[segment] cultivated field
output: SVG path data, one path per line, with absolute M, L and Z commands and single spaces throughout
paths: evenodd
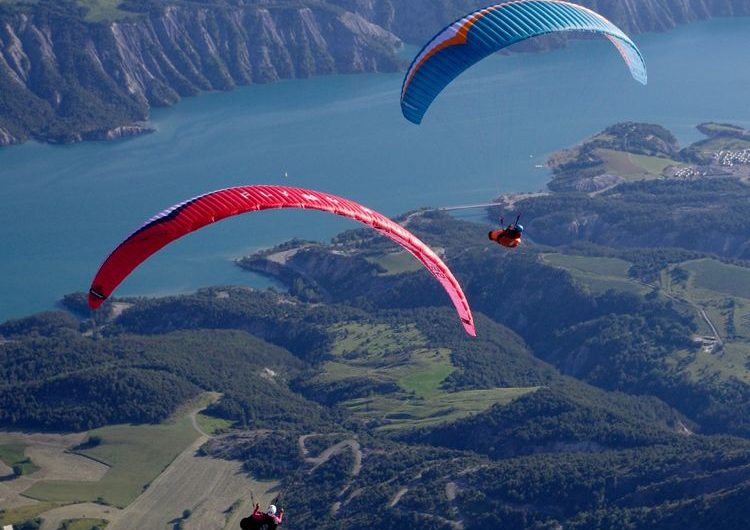
M 0 519 L 1 524 L 15 523 L 41 516 L 43 520 L 42 530 L 57 530 L 64 521 L 73 521 L 85 528 L 100 520 L 108 521 L 107 529 L 172 529 L 180 521 L 184 529 L 220 530 L 239 527 L 239 519 L 251 512 L 252 502 L 268 503 L 274 496 L 277 483 L 252 481 L 243 470 L 241 462 L 220 460 L 198 455 L 198 448 L 210 438 L 198 423 L 210 428 L 224 428 L 227 424 L 204 415 L 199 423 L 196 417 L 199 411 L 218 396 L 213 394 L 191 404 L 193 410 L 182 408 L 177 418 L 160 425 L 115 426 L 73 435 L 50 435 L 15 433 L 0 433 L 0 445 L 26 446 L 25 451 L 41 469 L 30 475 L 0 482 L 0 505 L 7 511 Z M 81 451 L 87 456 L 66 452 L 86 439 L 89 435 L 99 435 L 103 441 L 99 446 Z M 99 498 L 113 505 L 90 502 Z M 47 500 L 40 501 L 29 498 L 30 494 Z M 182 518 L 187 509 L 190 517 Z
M 696 340 L 702 342 L 702 347 L 694 351 L 679 351 L 672 354 L 669 362 L 695 380 L 712 379 L 725 380 L 736 378 L 750 383 L 750 269 L 725 263 L 712 259 L 699 259 L 672 265 L 662 270 L 657 284 L 650 287 L 627 275 L 628 262 L 617 259 L 548 253 L 543 255 L 544 262 L 565 269 L 580 283 L 596 293 L 611 289 L 639 292 L 647 292 L 656 288 L 675 303 L 695 313 L 698 332 Z
M 750 299 L 750 269 L 723 263 L 712 259 L 703 259 L 683 263 L 681 267 L 693 273 L 693 287 L 696 288 L 742 298 Z
M 39 469 L 25 453 L 27 446 L 24 444 L 8 444 L 4 445 L 0 445 L 0 463 L 2 463 L 2 467 L 0 467 L 0 477 L 13 473 L 13 469 L 16 465 L 21 471 L 21 475 L 28 475 L 35 472 Z
M 84 482 L 100 481 L 109 468 L 105 465 L 82 456 L 66 452 L 69 448 L 82 442 L 86 433 L 63 435 L 34 433 L 0 432 L 0 445 L 24 446 L 24 453 L 39 469 L 30 474 L 13 479 L 0 481 L 0 506 L 7 511 L 0 519 L 0 523 L 8 524 L 29 519 L 55 506 L 53 502 L 39 502 L 22 495 L 37 482 L 47 480 L 62 480 Z M 4 466 L 2 476 L 8 475 Z
M 81 451 L 81 454 L 109 466 L 107 473 L 95 482 L 59 479 L 38 481 L 23 494 L 32 498 L 60 503 L 70 503 L 93 502 L 100 499 L 107 504 L 119 507 L 127 506 L 131 502 L 198 436 L 193 427 L 189 415 L 175 422 L 158 425 L 142 425 L 136 426 L 124 425 L 101 428 L 88 433 L 101 437 L 103 441 L 99 446 Z
M 684 164 L 668 158 L 642 155 L 602 148 L 595 151 L 598 156 L 602 159 L 610 172 L 631 181 L 642 180 L 648 180 L 658 178 L 667 167 L 682 165 Z
M 252 498 L 256 498 L 257 502 L 268 503 L 273 496 L 272 489 L 278 484 L 271 482 L 252 482 L 243 471 L 241 462 L 217 460 L 209 457 L 197 456 L 196 451 L 208 438 L 201 437 L 177 458 L 151 485 L 146 492 L 119 514 L 107 528 L 111 530 L 130 530 L 135 528 L 162 529 L 171 528 L 182 516 L 184 510 L 190 510 L 191 514 L 183 523 L 184 529 L 222 530 L 229 523 L 228 516 L 242 517 L 249 513 Z M 230 515 L 228 511 L 237 500 L 243 501 L 243 507 Z M 237 524 L 231 527 L 240 527 L 237 519 Z
M 629 263 L 621 259 L 598 257 L 591 257 L 549 253 L 541 256 L 545 263 L 567 270 L 576 281 L 590 290 L 594 294 L 602 293 L 610 289 L 627 292 L 638 293 L 645 293 L 650 289 L 637 282 L 632 281 L 628 276 Z

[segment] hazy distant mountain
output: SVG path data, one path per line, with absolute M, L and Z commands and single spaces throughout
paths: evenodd
M 176 0 L 126 0 L 116 7 L 88 9 L 76 0 L 27 2 L 10 1 L 0 5 L 0 146 L 32 139 L 54 142 L 71 142 L 86 139 L 107 139 L 143 132 L 143 128 L 134 124 L 147 118 L 149 107 L 174 104 L 181 97 L 209 90 L 229 90 L 233 86 L 334 73 L 394 71 L 404 66 L 395 53 L 403 41 L 418 44 L 460 15 L 487 2 L 480 0 L 304 0 L 295 3 L 242 0 L 205 0 L 199 3 Z M 665 30 L 679 23 L 719 15 L 750 15 L 750 3 L 745 0 L 677 0 L 666 3 L 659 0 L 584 0 L 631 31 Z

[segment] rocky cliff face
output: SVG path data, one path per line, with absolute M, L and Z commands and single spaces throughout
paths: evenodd
M 217 6 L 175 5 L 127 21 L 91 24 L 68 12 L 41 5 L 23 12 L 0 14 L 0 145 L 22 141 L 30 137 L 51 141 L 68 142 L 90 137 L 117 136 L 117 126 L 146 118 L 149 106 L 174 104 L 181 97 L 209 90 L 225 90 L 241 85 L 335 73 L 394 71 L 401 65 L 394 53 L 402 42 L 390 32 L 354 13 L 316 2 L 288 5 Z
M 487 3 L 483 0 L 298 0 L 292 3 L 269 0 L 206 0 L 184 3 L 179 0 L 129 0 L 122 5 L 137 4 L 141 12 L 117 22 L 88 22 L 76 0 L 44 0 L 31 4 L 0 3 L 0 146 L 20 142 L 32 137 L 43 141 L 62 142 L 118 136 L 117 128 L 147 118 L 149 106 L 173 104 L 184 96 L 208 90 L 226 90 L 238 85 L 335 73 L 394 71 L 402 66 L 395 53 L 402 41 L 419 44 L 460 15 Z M 712 16 L 750 15 L 750 1 L 738 0 L 581 0 L 631 31 L 666 30 L 680 23 Z
M 293 7 L 267 7 L 220 9 L 205 7 L 169 6 L 158 16 L 141 21 L 111 24 L 108 28 L 118 60 L 114 74 L 119 75 L 130 93 L 153 104 L 171 104 L 178 96 L 194 93 L 199 90 L 229 89 L 238 84 L 275 81 L 282 78 L 298 78 L 324 74 L 367 72 L 396 69 L 399 65 L 392 52 L 400 45 L 399 39 L 387 31 L 356 14 L 318 6 L 297 5 Z

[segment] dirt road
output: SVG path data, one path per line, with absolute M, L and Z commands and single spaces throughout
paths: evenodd
M 342 441 L 327 448 L 316 457 L 307 457 L 309 453 L 305 446 L 305 440 L 310 437 L 315 435 L 311 434 L 302 436 L 298 440 L 301 451 L 304 458 L 307 463 L 314 464 L 309 472 L 312 473 L 315 469 L 329 460 L 333 456 L 349 448 L 353 451 L 355 459 L 354 465 L 352 469 L 352 476 L 356 476 L 361 472 L 362 458 L 362 452 L 359 442 L 353 439 L 349 439 Z

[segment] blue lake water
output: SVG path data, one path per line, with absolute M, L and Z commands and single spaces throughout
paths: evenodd
M 501 192 L 541 190 L 550 175 L 538 167 L 552 151 L 571 145 L 617 121 L 634 120 L 663 124 L 685 144 L 701 137 L 693 126 L 709 119 L 750 126 L 750 71 L 747 67 L 747 51 L 750 47 L 750 19 L 720 19 L 681 27 L 669 33 L 640 35 L 636 39 L 646 58 L 651 82 L 644 88 L 632 80 L 614 48 L 605 41 L 584 40 L 556 52 L 493 57 L 475 67 L 440 96 L 419 128 L 401 118 L 398 100 L 402 75 L 337 76 L 251 87 L 187 99 L 175 107 L 154 111 L 152 119 L 158 133 L 125 141 L 58 146 L 30 144 L 0 150 L 0 320 L 50 308 L 67 292 L 86 291 L 97 267 L 115 245 L 150 216 L 172 204 L 213 189 L 247 183 L 288 184 L 318 189 L 352 198 L 389 215 L 424 206 L 446 206 L 487 201 Z M 120 295 L 177 293 L 215 284 L 267 285 L 266 280 L 237 269 L 231 259 L 291 238 L 324 239 L 357 224 L 321 213 L 277 211 L 237 217 L 181 240 L 144 264 L 116 292 Z

